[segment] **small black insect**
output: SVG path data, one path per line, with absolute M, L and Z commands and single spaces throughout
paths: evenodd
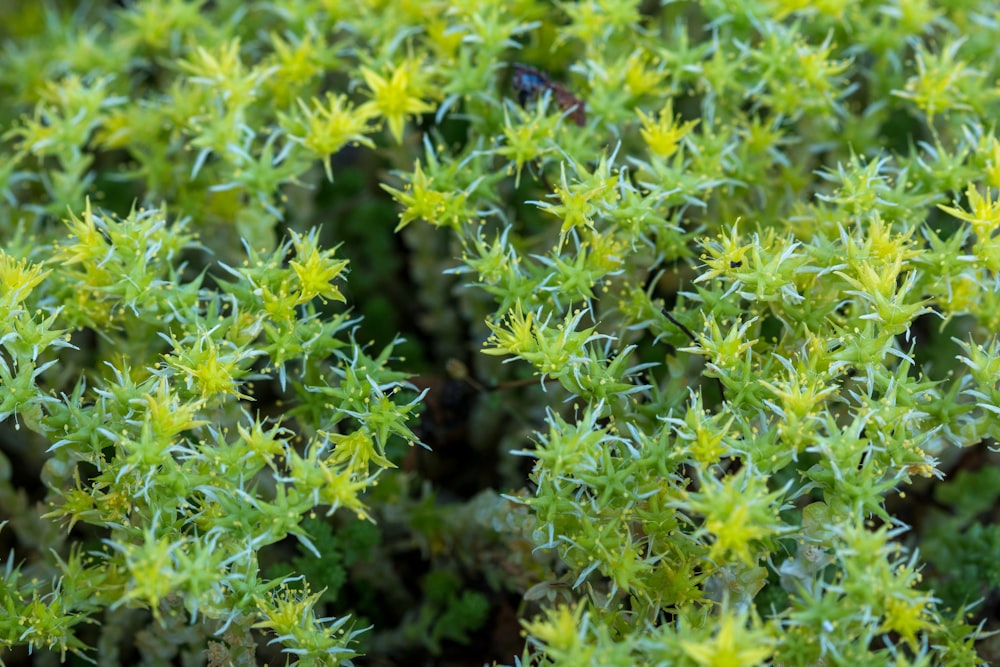
M 535 99 L 548 90 L 556 102 L 562 109 L 569 112 L 568 117 L 579 126 L 583 126 L 586 120 L 585 113 L 585 102 L 570 92 L 561 84 L 553 81 L 540 71 L 534 68 L 521 64 L 514 64 L 512 85 L 518 96 L 518 102 L 524 107 L 530 99 Z
M 740 261 L 730 261 L 730 268 L 740 268 L 744 262 Z

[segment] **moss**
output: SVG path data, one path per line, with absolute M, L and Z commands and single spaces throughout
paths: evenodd
M 995 660 L 971 603 L 992 591 L 993 517 L 967 517 L 968 500 L 946 485 L 937 502 L 959 510 L 925 517 L 920 502 L 943 480 L 1000 437 L 998 239 L 997 37 L 989 3 L 720 0 L 664 4 L 611 0 L 551 5 L 534 1 L 153 1 L 3 9 L 7 42 L 0 59 L 0 286 L 0 489 L 11 556 L 4 577 L 0 645 L 85 655 L 142 652 L 145 659 L 276 660 L 264 640 L 305 664 L 452 659 L 465 643 L 465 660 L 513 662 L 519 647 L 497 637 L 517 606 L 525 636 L 522 662 L 573 665 L 983 664 Z M 120 610 L 146 611 L 131 648 Z M 377 523 L 377 540 L 351 545 L 358 521 Z M 921 578 L 921 545 L 935 568 Z

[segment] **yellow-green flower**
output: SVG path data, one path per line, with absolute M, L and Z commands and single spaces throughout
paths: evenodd
M 759 664 L 768 658 L 772 652 L 768 635 L 756 627 L 747 628 L 745 624 L 746 615 L 737 615 L 730 612 L 724 614 L 720 619 L 717 632 L 711 641 L 695 641 L 681 640 L 681 647 L 686 655 L 702 667 L 749 667 Z
M 301 120 L 291 116 L 282 116 L 282 123 L 293 137 L 308 149 L 323 157 L 323 164 L 328 179 L 332 181 L 331 156 L 340 150 L 344 145 L 353 142 L 371 147 L 374 143 L 364 135 L 370 129 L 368 123 L 370 115 L 362 108 L 353 108 L 345 95 L 334 96 L 328 92 L 324 103 L 316 99 L 312 100 L 312 108 L 299 98 L 298 103 L 302 112 Z
M 424 113 L 432 111 L 434 107 L 423 100 L 423 78 L 415 75 L 414 70 L 418 69 L 420 64 L 411 60 L 407 60 L 393 70 L 391 74 L 386 78 L 365 67 L 361 68 L 362 74 L 371 93 L 371 99 L 360 107 L 363 113 L 376 113 L 386 119 L 390 132 L 397 143 L 401 143 L 403 130 L 407 116 Z
M 640 133 L 652 153 L 661 158 L 668 158 L 676 152 L 682 139 L 697 126 L 699 120 L 679 122 L 673 111 L 673 101 L 669 99 L 657 118 L 645 115 L 641 110 L 637 110 L 641 125 Z

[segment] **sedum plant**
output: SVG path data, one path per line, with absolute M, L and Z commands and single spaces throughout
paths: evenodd
M 964 508 L 971 503 L 944 480 L 963 464 L 962 450 L 994 446 L 1000 422 L 997 213 L 1000 173 L 995 8 L 988 2 L 807 3 L 745 0 L 686 2 L 258 2 L 151 0 L 129 4 L 8 8 L 0 79 L 5 157 L 0 170 L 0 306 L 3 538 L 18 543 L 5 568 L 0 643 L 117 660 L 127 609 L 146 609 L 161 632 L 143 658 L 167 660 L 183 646 L 210 664 L 253 663 L 260 637 L 303 664 L 337 664 L 380 651 L 342 590 L 350 530 L 311 521 L 340 509 L 365 521 L 407 523 L 432 564 L 418 586 L 427 598 L 407 614 L 382 655 L 419 643 L 435 656 L 490 622 L 487 595 L 461 587 L 476 571 L 494 596 L 520 594 L 524 644 L 496 661 L 545 665 L 977 665 L 995 657 L 978 600 L 994 589 L 992 528 L 961 511 L 912 526 L 913 498 Z M 466 460 L 503 406 L 484 389 L 531 381 L 496 440 L 528 464 L 497 463 L 505 498 L 478 495 L 470 512 L 417 503 L 398 490 L 422 470 L 411 449 L 437 411 L 412 374 L 452 355 L 468 362 L 454 377 L 481 395 L 462 447 L 420 456 Z M 303 552 L 288 575 L 260 567 L 269 550 L 294 539 Z M 367 324 L 340 304 L 355 294 Z M 325 578 L 300 558 L 328 558 Z M 21 469 L 39 480 L 31 500 Z M 378 241 L 394 227 L 402 243 Z
M 351 659 L 357 629 L 349 617 L 319 619 L 313 610 L 319 595 L 288 577 L 264 578 L 259 567 L 258 550 L 291 536 L 319 555 L 301 524 L 305 518 L 342 507 L 367 518 L 362 494 L 384 470 L 395 465 L 384 456 L 390 438 L 416 439 L 405 423 L 415 403 L 399 399 L 404 374 L 389 368 L 391 347 L 372 357 L 351 338 L 348 312 L 326 312 L 318 304 L 345 300 L 336 285 L 347 264 L 316 245 L 316 235 L 298 236 L 265 253 L 253 252 L 239 268 L 220 264 L 226 275 L 209 288 L 202 273 L 185 277 L 180 255 L 196 245 L 183 220 L 170 221 L 164 209 L 135 210 L 124 220 L 95 213 L 88 205 L 81 217 L 70 216 L 62 239 L 18 259 L 3 251 L 4 286 L 3 418 L 38 436 L 24 444 L 26 448 L 49 444 L 40 477 L 50 491 L 49 510 L 35 519 L 52 523 L 56 535 L 28 537 L 36 527 L 17 516 L 12 527 L 24 543 L 66 549 L 53 554 L 54 583 L 28 576 L 11 554 L 5 571 L 3 642 L 79 652 L 85 649 L 76 627 L 101 609 L 148 607 L 156 617 L 180 615 L 226 637 L 217 652 L 253 655 L 251 629 L 263 628 L 306 665 Z M 293 427 L 282 415 L 266 416 L 250 408 L 259 383 L 271 377 L 303 393 Z M 71 539 L 78 523 L 99 529 L 100 540 L 91 544 Z M 12 498 L 11 461 L 4 457 L 6 496 Z M 57 393 L 45 385 L 71 385 L 70 393 Z

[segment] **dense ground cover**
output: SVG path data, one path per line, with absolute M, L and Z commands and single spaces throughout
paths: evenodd
M 997 7 L 993 2 L 586 1 L 148 1 L 130 3 L 10 3 L 0 8 L 0 129 L 0 553 L 9 554 L 0 589 L 0 641 L 7 663 L 99 660 L 101 664 L 385 664 L 738 665 L 966 665 L 995 663 L 1000 544 L 995 507 L 1000 488 L 993 449 L 1000 429 L 1000 283 Z

